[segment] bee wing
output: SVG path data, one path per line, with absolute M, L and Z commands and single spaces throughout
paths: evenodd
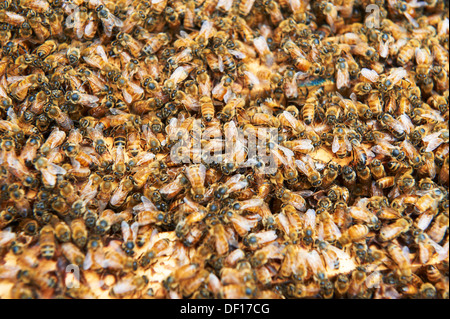
M 410 264 L 411 262 L 410 255 L 410 251 L 408 247 L 409 246 L 403 246 L 401 249 L 404 257 L 407 263 Z
M 248 186 L 248 182 L 245 178 L 244 180 L 237 182 L 232 186 L 229 188 L 227 194 L 235 192 L 245 188 Z
M 283 110 L 283 114 L 286 119 L 292 126 L 293 127 L 297 127 L 298 125 L 298 121 L 290 112 L 284 111 Z
M 438 147 L 444 142 L 444 140 L 440 138 L 434 138 L 436 139 L 431 139 L 428 144 L 426 150 L 426 152 L 431 152 L 433 151 Z
M 7 114 L 10 118 L 11 122 L 16 123 L 18 122 L 18 118 L 12 107 L 10 107 L 9 109 L 8 107 Z
M 64 175 L 68 172 L 65 169 L 53 163 L 49 162 L 48 161 L 47 168 L 47 169 L 50 174 L 57 175 L 57 174 L 62 175 Z
M 83 58 L 88 64 L 93 66 L 97 68 L 97 69 L 101 69 L 102 68 L 102 64 L 101 66 L 95 59 L 93 59 L 89 56 L 84 56 Z
M 230 218 L 231 222 L 241 228 L 248 232 L 249 231 L 253 228 L 255 227 L 258 222 L 258 220 L 250 220 L 238 214 L 234 214 L 234 216 Z
M 399 120 L 394 119 L 390 125 L 392 129 L 399 133 L 403 133 L 406 129 L 402 123 L 403 122 L 397 121 Z
M 27 77 L 25 76 L 11 76 L 7 77 L 7 81 L 9 85 L 10 84 L 14 83 L 18 81 L 24 80 Z
M 316 226 L 316 215 L 315 210 L 309 208 L 303 216 L 305 227 L 310 227 L 314 229 Z
M 439 36 L 444 35 L 449 33 L 449 18 L 445 18 L 442 22 L 442 24 L 440 25 L 438 25 L 438 34 Z
M 391 44 L 391 40 L 389 38 L 387 41 L 383 41 L 381 40 L 379 44 L 379 53 L 380 57 L 386 58 L 389 54 L 389 45 Z
M 129 94 L 125 88 L 122 89 L 122 94 L 125 101 L 126 102 L 129 104 L 131 104 L 133 100 L 132 96 Z
M 255 234 L 255 236 L 258 240 L 258 243 L 263 244 L 276 240 L 277 236 L 276 232 L 273 230 L 268 230 L 270 231 L 266 231 L 260 232 Z
M 201 28 L 198 34 L 197 38 L 204 35 L 205 39 L 209 39 L 213 31 L 213 23 L 208 20 L 204 20 L 202 24 Z
M 404 68 L 400 67 L 399 68 L 395 68 L 391 70 L 391 74 L 386 78 L 391 81 L 392 85 L 394 85 L 398 83 L 401 80 L 408 75 L 407 71 Z
M 317 236 L 319 240 L 323 241 L 324 239 L 325 234 L 324 233 L 324 227 L 323 222 L 320 221 L 317 226 Z
M 299 190 L 301 191 L 296 191 L 292 193 L 302 196 L 304 198 L 306 198 L 311 196 L 315 193 L 313 191 L 309 190 Z
M 287 235 L 291 235 L 290 234 L 289 224 L 295 224 L 295 221 L 288 220 L 288 217 L 282 212 L 278 214 L 275 217 L 281 225 L 284 231 Z
M 10 19 L 14 21 L 12 24 L 19 25 L 21 25 L 24 21 L 25 23 L 25 19 L 22 15 L 12 12 L 8 11 L 4 11 L 4 12 Z
M 305 163 L 303 161 L 299 160 L 295 160 L 295 162 L 297 166 L 303 174 L 308 175 L 308 170 Z
M 192 67 L 188 66 L 179 66 L 172 74 L 169 79 L 175 81 L 173 82 L 178 83 L 180 80 L 185 78 L 185 73 L 189 74 L 192 69 Z
M 371 82 L 374 83 L 378 81 L 379 77 L 378 73 L 374 70 L 365 68 L 362 68 L 361 71 L 361 75 L 362 75 Z
M 340 145 L 339 138 L 335 135 L 333 140 L 332 147 L 332 152 L 335 153 L 340 150 Z
M 277 144 L 275 144 L 279 150 L 280 149 L 283 152 L 287 160 L 289 165 L 291 165 L 293 163 L 292 158 L 294 158 L 294 152 L 288 148 L 282 146 Z
M 131 233 L 130 227 L 127 222 L 123 221 L 122 220 L 121 227 L 123 239 L 124 242 L 127 242 L 130 237 Z
M 218 60 L 219 68 L 220 72 L 224 72 L 225 67 L 224 66 L 223 60 L 221 55 L 218 55 Z
M 228 52 L 237 58 L 240 59 L 245 59 L 246 57 L 245 53 L 235 50 L 229 49 Z
M 293 13 L 296 13 L 301 9 L 302 5 L 300 0 L 289 0 L 289 4 L 291 9 Z
M 89 249 L 85 256 L 85 258 L 83 262 L 83 270 L 89 270 L 90 268 L 93 264 L 92 252 Z
M 414 126 L 410 118 L 407 114 L 401 114 L 399 117 L 399 121 L 403 127 L 404 130 L 409 134 L 414 128 Z
M 423 113 L 422 117 L 429 118 L 433 120 L 439 121 L 440 122 L 444 122 L 445 120 L 445 118 L 441 116 L 439 112 L 435 110 L 431 109 L 426 111 L 428 112 L 424 114 Z
M 100 44 L 98 44 L 95 49 L 95 52 L 102 58 L 104 62 L 108 63 L 109 61 L 106 53 L 103 46 Z
M 56 183 L 56 176 L 52 174 L 46 170 L 44 169 L 45 170 L 41 170 L 42 176 L 45 181 L 45 183 L 51 186 L 54 186 Z
M 412 156 L 416 153 L 416 149 L 415 148 L 409 141 L 405 140 L 401 143 L 402 146 L 405 150 L 408 156 Z
M 294 145 L 293 150 L 307 150 L 311 151 L 315 148 L 314 147 L 311 141 L 312 140 L 307 139 L 301 139 L 303 140 L 299 140 L 295 146 Z
M 254 38 L 253 42 L 256 49 L 260 55 L 264 55 L 266 51 L 270 51 L 265 38 L 263 36 L 259 36 L 259 37 Z
M 325 272 L 325 269 L 321 258 L 320 257 L 320 256 L 316 250 L 313 250 L 309 252 L 308 251 L 306 259 L 309 266 L 313 273 L 317 274 L 319 272 Z
M 371 151 L 375 153 L 384 155 L 388 156 L 391 154 L 388 151 L 384 150 L 381 146 L 377 145 L 376 145 L 371 148 Z
M 335 237 L 339 239 L 342 235 L 342 234 L 339 228 L 334 222 L 334 221 L 330 219 L 328 222 L 329 224 L 329 226 L 331 230 Z
M 138 85 L 132 82 L 129 82 L 129 84 L 132 89 L 134 93 L 139 94 L 143 94 L 144 92 L 144 90 Z
M 143 164 L 151 161 L 155 158 L 155 154 L 148 152 L 146 152 L 135 165 L 139 166 Z
M 348 139 L 346 135 L 344 138 L 344 141 L 347 151 L 352 151 L 352 144 Z
M 84 32 L 86 34 L 92 34 L 92 33 L 96 27 L 96 22 L 94 16 L 93 14 L 89 15 L 88 21 L 85 27 Z M 80 40 L 82 38 L 83 34 L 82 30 L 81 28 L 77 30 L 77 36 Z
M 85 94 L 81 94 L 81 101 L 79 102 L 85 106 L 91 107 L 95 107 L 98 105 L 97 103 L 99 99 L 99 98 L 93 95 Z
M 375 271 L 368 275 L 366 281 L 365 279 L 365 284 L 367 288 L 379 288 L 382 281 L 383 276 L 382 275 L 379 271 Z
M 230 10 L 233 3 L 233 0 L 219 0 L 217 6 L 216 4 L 216 8 L 221 8 L 225 11 L 228 12 Z
M 419 24 L 417 22 L 409 13 L 405 11 L 404 13 L 403 11 L 403 13 L 408 20 L 414 28 L 419 28 Z
M 240 203 L 240 209 L 243 210 L 250 208 L 261 206 L 262 206 L 264 202 L 262 199 L 258 198 L 256 198 L 252 199 L 246 200 L 238 203 Z
M 244 71 L 243 73 L 246 75 L 251 83 L 256 86 L 256 85 L 260 85 L 260 82 L 258 77 L 253 73 L 249 71 Z
M 205 180 L 206 174 L 206 167 L 202 164 L 197 165 L 199 166 L 191 166 L 186 170 L 186 174 L 191 184 L 196 184 L 197 182 L 196 178 L 197 178 L 195 171 L 197 171 L 200 179 L 200 183 L 203 185 Z
M 442 250 L 439 250 L 438 255 L 438 259 L 437 257 L 438 262 L 439 262 L 448 258 L 449 254 L 449 241 L 447 240 L 445 244 L 442 246 Z
M 133 210 L 136 211 L 158 211 L 154 204 L 151 201 L 151 200 L 144 196 L 141 196 L 141 201 L 143 202 L 133 207 Z
M 422 49 L 418 47 L 415 50 L 415 56 L 417 65 L 424 64 L 426 60 L 427 55 L 425 49 Z
M 348 87 L 350 83 L 349 73 L 347 70 L 343 70 L 339 68 L 338 69 L 336 75 L 336 83 L 337 89 L 341 89 L 343 87 Z

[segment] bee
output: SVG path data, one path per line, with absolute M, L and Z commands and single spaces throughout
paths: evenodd
M 306 127 L 295 117 L 291 113 L 287 111 L 284 111 L 277 116 L 277 117 L 281 126 L 284 127 L 288 128 L 292 131 L 294 135 L 297 135 L 303 137 L 306 131 Z
M 105 33 L 108 37 L 112 37 L 112 32 L 114 27 L 122 28 L 123 26 L 123 21 L 122 21 L 110 12 L 110 10 L 104 5 L 99 1 L 93 1 L 92 5 L 96 6 L 95 7 L 95 11 L 97 14 L 98 18 L 102 21 L 103 29 Z
M 61 244 L 61 251 L 64 257 L 71 263 L 81 267 L 85 258 L 85 256 L 78 247 L 73 244 L 73 243 L 68 242 Z
M 417 39 L 412 38 L 408 41 L 405 46 L 400 49 L 398 54 L 397 57 L 397 63 L 402 66 L 406 64 L 410 61 L 411 61 L 415 54 L 416 48 L 420 48 L 420 41 Z
M 277 190 L 275 196 L 280 199 L 283 203 L 288 203 L 294 206 L 297 210 L 304 211 L 305 211 L 306 207 L 306 202 L 305 200 L 299 193 L 293 192 L 285 188 L 279 188 L 281 189 Z
M 202 118 L 207 122 L 211 122 L 214 117 L 214 106 L 210 97 L 206 96 L 202 96 L 204 97 L 201 97 L 199 102 L 200 102 Z
M 28 10 L 27 17 L 27 21 L 29 25 L 31 27 L 38 38 L 40 42 L 43 42 L 51 36 L 50 31 L 45 27 L 40 14 L 39 14 L 33 10 Z
M 39 58 L 43 60 L 43 59 L 51 54 L 57 49 L 58 45 L 56 41 L 54 40 L 47 40 L 41 45 L 37 48 L 35 53 L 38 57 Z
M 427 209 L 431 208 L 435 208 L 437 207 L 439 202 L 443 199 L 443 193 L 439 188 L 435 188 L 431 190 L 426 192 L 423 196 L 420 196 L 414 204 L 415 207 L 418 212 L 422 213 L 426 211 Z
M 432 265 L 429 265 L 425 267 L 426 271 L 426 276 L 429 281 L 434 284 L 444 279 L 442 274 L 436 266 Z
M 39 239 L 40 249 L 41 256 L 42 256 L 47 259 L 52 259 L 55 253 L 56 248 L 55 237 L 55 231 L 51 225 L 45 225 L 40 231 Z
M 375 159 L 369 164 L 372 175 L 376 181 L 382 178 L 386 177 L 386 174 L 383 163 L 378 159 Z
M 83 248 L 86 244 L 88 240 L 88 232 L 83 218 L 79 218 L 71 221 L 70 226 L 71 230 L 71 234 L 73 242 L 80 248 Z
M 342 88 L 343 87 L 348 87 L 350 84 L 350 78 L 349 69 L 347 61 L 343 58 L 339 58 L 337 59 L 336 70 L 336 86 L 338 90 Z
M 411 263 L 409 255 L 409 251 L 407 247 L 406 246 L 402 248 L 402 247 L 393 243 L 389 243 L 386 249 L 388 253 L 394 262 L 398 265 L 401 275 L 405 277 L 406 278 L 410 278 L 411 276 Z
M 66 174 L 66 171 L 61 167 L 49 161 L 47 158 L 43 157 L 38 157 L 33 160 L 33 165 L 34 163 L 35 168 L 41 172 L 43 178 L 43 182 L 46 187 L 53 188 L 56 184 L 56 178 L 57 174 L 62 175 Z
M 437 292 L 435 286 L 430 283 L 425 283 L 420 286 L 420 290 L 419 292 L 421 297 L 425 299 L 435 299 L 437 296 Z
M 166 33 L 159 33 L 146 39 L 146 41 L 143 47 L 142 52 L 147 55 L 150 56 L 158 52 L 160 49 L 168 44 L 170 40 L 170 36 Z
M 0 13 L 0 19 L 2 22 L 10 24 L 10 25 L 19 26 L 25 22 L 25 17 L 21 15 L 14 12 L 2 10 Z
M 146 267 L 154 262 L 155 262 L 155 258 L 162 256 L 168 249 L 170 245 L 170 241 L 166 238 L 162 238 L 154 243 L 152 247 L 141 257 L 140 262 L 140 263 L 142 267 Z
M 46 77 L 39 74 L 32 74 L 24 77 L 20 77 L 18 80 L 8 85 L 8 90 L 13 98 L 19 101 L 23 101 L 26 97 L 30 89 L 34 89 L 40 86 L 47 81 Z
M 444 214 L 439 214 L 436 218 L 430 229 L 429 229 L 427 233 L 430 238 L 437 243 L 439 243 L 443 240 L 445 233 L 448 228 L 448 218 L 449 217 Z
M 372 85 L 368 82 L 358 82 L 353 88 L 353 93 L 354 93 L 358 96 L 365 96 L 372 92 Z
M 139 292 L 145 288 L 149 282 L 147 276 L 143 275 L 144 276 L 135 276 L 125 277 L 121 279 L 110 289 L 109 294 L 112 297 L 126 297 L 131 296 Z
M 190 192 L 195 202 L 196 201 L 202 201 L 206 191 L 204 185 L 205 180 L 206 176 L 206 167 L 202 164 L 194 166 L 189 166 L 186 170 L 186 175 L 189 180 L 191 187 Z
M 54 235 L 58 240 L 59 242 L 64 243 L 70 241 L 71 237 L 71 230 L 69 226 L 63 221 L 61 221 L 58 219 L 53 221 L 52 223 L 54 231 Z
M 390 241 L 395 238 L 408 231 L 409 230 L 412 223 L 408 220 L 404 218 L 403 218 L 396 220 L 394 223 L 384 226 L 380 229 L 380 234 L 379 236 L 381 241 Z
M 436 85 L 436 90 L 440 93 L 445 92 L 443 91 L 448 90 L 449 86 L 448 73 L 445 69 L 440 66 L 434 66 L 431 70 L 431 72 L 432 76 L 435 81 Z

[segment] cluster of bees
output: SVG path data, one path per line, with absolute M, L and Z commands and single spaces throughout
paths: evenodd
M 449 199 L 448 58 L 449 21 L 447 0 L 355 0 L 118 0 L 5 0 L 0 3 L 0 297 L 15 298 L 448 298 Z M 247 140 L 254 136 L 265 139 L 262 148 L 276 164 L 276 172 L 266 173 L 263 160 L 249 157 Z M 224 156 L 226 131 L 238 143 Z M 260 136 L 260 128 L 275 128 L 276 137 Z

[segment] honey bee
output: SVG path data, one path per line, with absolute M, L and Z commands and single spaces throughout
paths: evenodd
M 425 299 L 435 299 L 437 295 L 437 292 L 435 286 L 434 286 L 430 283 L 425 283 L 421 285 L 420 290 L 419 292 L 421 297 Z
M 69 242 L 68 242 L 61 244 L 61 250 L 64 257 L 71 263 L 82 267 L 85 256 L 84 255 L 78 247 L 73 244 Z
M 402 218 L 397 220 L 393 223 L 382 227 L 380 231 L 380 240 L 385 241 L 389 241 L 408 231 L 411 225 L 411 222 L 406 219 Z
M 402 248 L 402 247 L 393 243 L 389 243 L 387 247 L 387 251 L 389 255 L 390 255 L 392 259 L 399 267 L 401 274 L 407 278 L 410 278 L 411 274 L 411 263 L 409 255 L 409 251 L 407 247 L 406 246 Z
M 40 231 L 39 241 L 40 245 L 40 251 L 42 256 L 47 259 L 52 259 L 54 255 L 56 249 L 55 244 L 55 231 L 52 226 L 48 225 L 45 225 Z
M 431 208 L 436 208 L 443 197 L 444 196 L 442 191 L 438 188 L 434 188 L 434 189 L 427 191 L 426 192 L 423 196 L 420 196 L 414 204 L 415 208 L 418 212 L 423 213 L 427 210 Z
M 293 192 L 285 188 L 282 188 L 276 191 L 276 197 L 280 199 L 284 203 L 288 203 L 294 206 L 297 210 L 304 211 L 305 211 L 306 207 L 306 202 L 305 200 L 299 193 Z
M 281 126 L 286 127 L 292 130 L 293 134 L 300 136 L 303 136 L 306 130 L 305 126 L 295 117 L 289 112 L 288 111 L 284 111 L 277 117 Z
M 61 167 L 49 161 L 47 158 L 43 157 L 38 157 L 33 160 L 34 166 L 41 172 L 43 179 L 43 183 L 48 187 L 53 188 L 56 184 L 56 175 L 61 174 L 59 175 L 63 175 L 67 172 Z
M 437 243 L 439 243 L 443 240 L 445 233 L 445 232 L 448 227 L 448 218 L 447 216 L 443 214 L 439 214 L 436 218 L 430 229 L 429 229 L 427 233 L 430 238 Z
M 20 77 L 12 80 L 16 81 L 8 85 L 8 90 L 13 98 L 19 101 L 23 101 L 26 97 L 30 89 L 34 89 L 46 82 L 46 78 L 39 74 L 32 74 L 24 77 Z
M 167 238 L 163 238 L 154 243 L 154 244 L 151 249 L 150 249 L 141 257 L 140 262 L 141 266 L 143 267 L 147 267 L 147 266 L 152 264 L 155 260 L 155 258 L 162 256 L 167 250 L 169 248 L 170 242 Z
M 44 42 L 45 40 L 51 36 L 50 31 L 45 27 L 41 17 L 36 11 L 32 10 L 28 10 L 27 17 L 27 24 L 31 27 L 38 38 L 40 42 Z
M 207 122 L 211 122 L 214 117 L 214 106 L 212 103 L 212 99 L 207 96 L 203 96 L 204 97 L 201 97 L 199 103 L 200 101 L 201 112 L 203 119 Z
M 205 189 L 204 185 L 206 174 L 206 167 L 202 164 L 195 166 L 191 166 L 186 169 L 186 175 L 189 180 L 190 184 L 191 182 L 191 187 L 190 191 L 192 196 L 195 201 L 200 201 L 202 200 L 205 193 Z

